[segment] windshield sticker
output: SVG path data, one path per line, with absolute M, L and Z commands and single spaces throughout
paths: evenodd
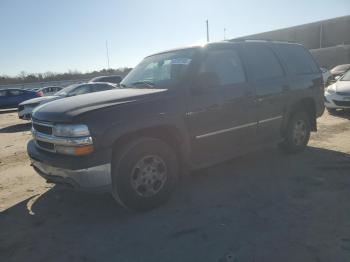
M 176 65 L 174 64 L 183 65 L 188 65 L 191 61 L 193 59 L 187 58 L 175 58 L 171 60 L 171 64 Z

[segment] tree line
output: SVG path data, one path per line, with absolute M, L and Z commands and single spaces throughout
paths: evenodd
M 55 73 L 50 71 L 43 73 L 26 73 L 25 71 L 21 71 L 17 76 L 0 75 L 0 84 L 20 84 L 27 83 L 44 82 L 57 81 L 68 80 L 72 80 L 89 79 L 97 76 L 114 75 L 120 75 L 123 77 L 130 72 L 131 68 L 124 67 L 126 68 L 110 69 L 103 69 L 99 71 L 95 71 L 83 73 L 76 70 L 70 70 L 64 73 Z

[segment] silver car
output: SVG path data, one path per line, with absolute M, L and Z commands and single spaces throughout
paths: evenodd
M 350 109 L 350 70 L 349 70 L 333 84 L 327 87 L 325 91 L 325 105 L 327 109 L 330 113 L 334 113 L 338 109 Z
M 18 115 L 20 119 L 26 120 L 30 120 L 31 118 L 32 111 L 38 106 L 55 100 L 78 95 L 102 91 L 113 89 L 117 87 L 116 85 L 109 83 L 103 83 L 95 82 L 93 83 L 73 84 L 63 89 L 51 96 L 45 96 L 27 100 L 19 104 L 18 109 Z

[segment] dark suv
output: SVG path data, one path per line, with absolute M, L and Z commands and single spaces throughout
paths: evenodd
M 317 130 L 316 119 L 324 112 L 322 75 L 318 66 L 304 47 L 297 44 L 257 41 L 211 43 L 203 47 L 190 47 L 163 52 L 147 57 L 124 78 L 119 89 L 63 99 L 42 106 L 33 112 L 33 138 L 28 145 L 28 152 L 35 170 L 50 182 L 66 184 L 76 188 L 108 190 L 125 207 L 136 210 L 146 210 L 157 206 L 166 201 L 175 187 L 179 175 L 189 170 L 205 167 L 268 145 L 279 143 L 285 151 L 293 153 L 305 150 L 311 132 Z

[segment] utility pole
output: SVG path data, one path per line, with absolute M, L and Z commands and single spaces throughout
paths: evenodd
M 108 48 L 108 44 L 107 39 L 105 45 L 106 43 L 106 49 L 107 63 L 107 69 L 110 69 L 109 54 Z
M 207 39 L 208 44 L 210 40 L 209 39 L 209 23 L 207 19 L 206 21 L 206 25 Z
M 323 25 L 321 21 L 320 28 L 319 43 L 319 48 L 322 48 L 323 32 Z

